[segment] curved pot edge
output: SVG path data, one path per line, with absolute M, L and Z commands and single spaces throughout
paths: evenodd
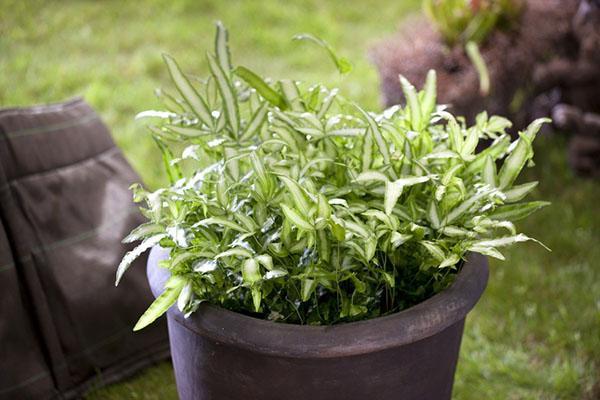
M 434 335 L 463 319 L 478 301 L 486 287 L 489 273 L 487 259 L 480 254 L 470 253 L 465 264 L 452 285 L 445 290 L 414 306 L 397 313 L 372 319 L 329 326 L 314 326 L 279 323 L 252 317 L 203 303 L 196 312 L 186 319 L 174 306 L 169 311 L 169 318 L 182 327 L 202 336 L 209 337 L 218 342 L 255 352 L 273 354 L 294 358 L 299 357 L 325 358 L 355 355 L 379 351 L 418 341 Z M 157 267 L 158 261 L 168 257 L 168 251 L 160 248 L 153 248 L 148 263 L 148 278 L 154 295 L 160 293 L 169 274 L 168 270 Z

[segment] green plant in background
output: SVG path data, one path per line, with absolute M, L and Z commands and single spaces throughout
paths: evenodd
M 511 27 L 519 17 L 523 7 L 523 0 L 423 0 L 423 7 L 425 12 L 440 33 L 447 46 L 463 45 L 469 59 L 477 71 L 480 82 L 480 93 L 486 97 L 490 91 L 490 83 L 489 72 L 479 49 L 479 44 L 485 41 L 490 34 L 497 28 L 504 29 Z
M 247 68 L 231 66 L 226 30 L 218 23 L 214 54 L 206 54 L 211 73 L 207 80 L 190 80 L 169 55 L 164 58 L 179 95 L 162 94 L 167 111 L 142 113 L 161 118 L 161 124 L 150 129 L 161 151 L 171 184 L 152 193 L 136 185 L 134 197 L 149 221 L 133 231 L 124 241 L 144 241 L 124 257 L 117 271 L 117 283 L 136 256 L 158 244 L 170 250 L 170 258 L 162 263 L 172 273 L 164 291 L 142 316 L 135 329 L 148 325 L 175 303 L 188 316 L 203 301 L 262 318 L 301 324 L 327 324 L 374 317 L 408 308 L 449 286 L 469 250 L 502 259 L 501 247 L 532 239 L 515 231 L 514 222 L 545 206 L 545 202 L 520 202 L 538 183 L 513 184 L 522 169 L 533 157 L 532 142 L 544 120 L 535 120 L 513 143 L 505 130 L 511 126 L 510 120 L 481 113 L 473 127 L 436 105 L 435 73 L 430 70 L 424 89 L 419 92 L 401 76 L 407 107 L 394 106 L 381 114 L 368 112 L 320 84 L 306 85 L 287 79 L 269 83 Z M 491 146 L 478 153 L 474 153 L 481 140 L 492 140 Z M 173 155 L 171 144 L 184 144 L 180 156 Z
M 522 0 L 424 0 L 423 5 L 426 14 L 433 22 L 447 44 L 451 46 L 460 43 L 465 44 L 470 41 L 477 43 L 483 42 L 494 29 L 510 27 L 519 16 L 523 6 Z

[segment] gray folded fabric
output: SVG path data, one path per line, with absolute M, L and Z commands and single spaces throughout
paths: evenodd
M 139 179 L 112 140 L 106 127 L 95 112 L 80 98 L 65 103 L 28 108 L 0 110 L 0 372 L 0 399 L 32 398 L 40 399 L 77 397 L 90 387 L 112 382 L 130 374 L 142 367 L 168 356 L 167 332 L 164 320 L 139 333 L 132 333 L 133 325 L 153 299 L 145 277 L 145 256 L 138 259 L 118 288 L 113 287 L 116 267 L 129 246 L 121 244 L 121 239 L 144 219 L 132 202 L 128 186 Z

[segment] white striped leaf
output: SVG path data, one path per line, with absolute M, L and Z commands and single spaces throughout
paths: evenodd
M 167 235 L 163 233 L 149 237 L 143 240 L 142 243 L 129 252 L 127 252 L 121 261 L 117 269 L 115 286 L 118 285 L 123 275 L 133 262 L 142 254 L 149 249 L 157 245 L 163 239 L 167 237 Z
M 240 125 L 239 116 L 238 103 L 235 92 L 228 77 L 213 55 L 207 54 L 207 58 L 210 70 L 217 84 L 217 86 L 223 102 L 223 109 L 225 113 L 234 138 L 239 136 Z
M 184 99 L 190 106 L 194 113 L 205 125 L 210 127 L 213 126 L 211 113 L 205 101 L 191 84 L 187 77 L 185 76 L 176 62 L 172 57 L 166 54 L 163 54 L 163 58 L 168 68 L 171 77 L 177 89 Z
M 308 216 L 310 211 L 310 206 L 306 195 L 304 191 L 298 183 L 287 176 L 279 175 L 279 178 L 284 184 L 288 190 L 296 207 L 304 216 Z
M 228 32 L 221 22 L 222 21 L 217 21 L 216 25 L 217 31 L 215 38 L 215 49 L 216 57 L 221 68 L 224 72 L 228 73 L 233 68 L 231 67 L 230 54 L 228 44 Z
M 528 216 L 534 212 L 546 206 L 550 205 L 550 202 L 538 201 L 524 203 L 507 205 L 497 207 L 494 211 L 489 214 L 488 213 L 488 217 L 496 220 L 507 220 L 516 221 L 524 218 Z
M 432 114 L 435 109 L 436 105 L 436 96 L 437 92 L 436 81 L 436 73 L 433 69 L 428 71 L 426 78 L 425 84 L 423 89 L 424 93 L 423 99 L 421 103 L 421 111 L 424 125 L 428 124 L 430 120 Z
M 410 186 L 428 181 L 432 178 L 429 176 L 422 176 L 420 177 L 411 177 L 401 178 L 391 182 L 386 182 L 386 185 L 384 199 L 384 207 L 386 214 L 390 215 L 399 198 L 402 193 L 404 187 Z
M 289 221 L 299 228 L 306 231 L 313 231 L 314 229 L 313 225 L 294 209 L 290 207 L 285 204 L 281 204 L 281 207 L 284 214 Z
M 400 75 L 399 79 L 401 84 L 402 90 L 406 99 L 408 107 L 410 114 L 410 120 L 412 129 L 418 132 L 422 129 L 422 123 L 421 106 L 419 102 L 418 96 L 415 88 L 404 76 Z
M 516 145 L 516 146 L 504 162 L 504 163 L 498 174 L 499 188 L 504 189 L 508 188 L 515 180 L 526 163 L 532 156 L 532 142 L 543 123 L 552 121 L 546 118 L 542 118 L 536 120 L 530 124 L 525 132 L 521 133 Z
M 519 201 L 525 197 L 538 185 L 538 181 L 531 182 L 515 186 L 508 190 L 505 190 L 504 193 L 506 197 L 505 201 L 508 203 Z
M 175 304 L 187 280 L 181 276 L 173 275 L 167 281 L 164 292 L 159 296 L 155 300 L 139 319 L 133 329 L 134 331 L 138 331 L 149 325 L 162 315 L 174 304 Z

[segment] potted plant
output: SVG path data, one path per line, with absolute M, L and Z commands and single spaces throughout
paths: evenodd
M 502 117 L 480 114 L 474 127 L 436 105 L 435 73 L 431 70 L 423 90 L 419 92 L 405 79 L 400 78 L 408 103 L 406 107 L 396 106 L 380 114 L 370 113 L 320 84 L 307 86 L 291 80 L 268 82 L 244 67 L 232 68 L 225 29 L 218 23 L 214 54 L 206 55 L 211 75 L 204 81 L 188 78 L 169 55 L 164 57 L 178 95 L 161 94 L 168 111 L 146 111 L 142 116 L 161 117 L 161 124 L 149 127 L 162 153 L 171 185 L 150 192 L 136 185 L 133 194 L 149 221 L 135 229 L 124 241 L 144 240 L 118 265 L 117 284 L 134 257 L 153 247 L 148 263 L 148 276 L 156 299 L 134 327 L 139 330 L 167 311 L 173 360 L 180 399 L 367 399 L 449 399 L 465 317 L 481 296 L 488 278 L 486 255 L 502 259 L 499 247 L 532 239 L 517 233 L 512 222 L 546 205 L 543 201 L 520 202 L 538 183 L 513 184 L 523 167 L 533 158 L 532 142 L 543 120 L 534 121 L 513 143 L 505 130 L 512 124 Z M 493 141 L 484 151 L 474 153 L 480 140 Z M 339 68 L 347 69 L 347 62 L 329 51 Z M 172 154 L 170 143 L 179 144 L 180 156 Z

